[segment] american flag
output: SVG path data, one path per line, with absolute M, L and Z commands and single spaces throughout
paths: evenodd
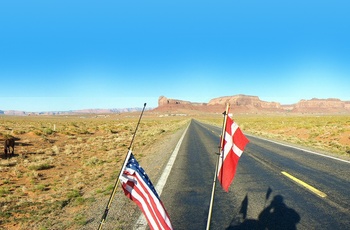
M 145 216 L 151 229 L 173 229 L 168 214 L 165 209 L 163 204 L 160 199 L 152 183 L 147 175 L 143 169 L 139 164 L 132 153 L 130 151 L 130 156 L 126 165 L 123 173 L 120 178 L 125 195 L 137 204 Z

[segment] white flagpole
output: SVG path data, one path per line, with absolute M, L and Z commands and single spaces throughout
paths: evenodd
M 230 104 L 227 104 L 225 112 L 223 113 L 224 115 L 224 119 L 222 129 L 222 133 L 220 142 L 218 158 L 217 157 L 215 172 L 213 182 L 211 197 L 209 209 L 208 214 L 206 230 L 209 230 L 211 221 L 212 211 L 214 201 L 216 182 L 217 178 L 219 161 L 221 157 L 222 154 L 221 154 L 224 141 L 225 137 L 226 127 L 226 120 L 228 115 L 229 105 Z

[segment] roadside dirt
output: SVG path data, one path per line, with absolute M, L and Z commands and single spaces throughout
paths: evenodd
M 155 186 L 163 171 L 176 145 L 184 131 L 185 127 L 173 134 L 159 140 L 143 153 L 147 156 L 138 162 L 144 169 L 152 181 L 153 185 Z M 108 214 L 107 220 L 103 226 L 103 229 L 132 229 L 141 212 L 136 205 L 125 196 L 120 185 L 119 187 Z M 105 209 L 108 202 L 109 196 L 105 196 L 100 198 L 90 206 L 86 213 L 88 220 L 86 225 L 81 228 L 85 230 L 97 229 Z M 137 153 L 137 150 L 133 151 Z
M 5 159 L 2 148 L 0 154 L 0 229 L 12 230 L 47 229 L 97 229 L 123 162 L 134 130 L 138 114 L 128 114 L 124 116 L 68 117 L 14 117 L 0 116 L 0 143 L 3 143 L 5 136 L 10 134 L 16 138 L 15 155 Z M 292 117 L 255 117 L 243 116 L 236 119 L 244 132 L 249 132 L 254 135 L 299 145 L 324 148 L 329 146 L 342 150 L 345 157 L 349 159 L 350 134 L 348 117 L 315 117 Z M 139 129 L 133 150 L 135 156 L 155 185 L 184 129 L 189 121 L 190 117 L 146 115 Z M 131 229 L 136 220 L 141 213 L 136 205 L 125 196 L 120 185 L 118 189 L 103 229 Z M 201 119 L 197 114 L 196 119 L 220 126 L 222 125 L 221 114 L 208 116 Z M 331 154 L 335 156 L 340 154 Z
M 61 117 L 35 118 L 1 117 L 0 132 L 0 143 L 10 134 L 16 138 L 15 154 L 5 158 L 2 149 L 0 153 L 0 229 L 12 230 L 47 229 L 97 229 L 103 214 L 128 149 L 135 126 L 137 116 L 131 117 L 89 118 L 81 117 L 67 118 Z M 155 185 L 159 176 L 189 119 L 145 117 L 139 128 L 133 147 L 134 155 L 151 179 Z M 130 229 L 140 213 L 136 205 L 126 197 L 119 185 L 105 224 L 103 229 Z M 52 129 L 54 123 L 56 130 Z

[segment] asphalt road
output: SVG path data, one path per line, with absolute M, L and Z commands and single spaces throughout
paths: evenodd
M 281 145 L 251 136 L 247 136 L 250 141 L 240 159 L 235 178 L 227 194 L 217 183 L 210 229 L 263 229 L 267 227 L 271 229 L 350 229 L 350 163 L 328 158 L 290 147 Z M 161 198 L 170 216 L 174 229 L 205 229 L 206 225 L 217 156 L 221 128 L 200 123 L 193 119 L 185 136 L 167 182 L 163 190 Z

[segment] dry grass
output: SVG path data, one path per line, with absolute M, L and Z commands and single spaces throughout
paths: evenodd
M 138 113 L 130 117 L 124 117 L 120 115 L 89 117 L 66 117 L 62 116 L 38 117 L 17 117 L 1 116 L 0 139 L 10 135 L 16 138 L 15 156 L 6 160 L 1 152 L 0 167 L 1 176 L 0 181 L 0 229 L 51 229 L 53 225 L 57 229 L 78 229 L 87 222 L 84 210 L 92 203 L 101 196 L 109 196 L 125 155 L 129 146 L 138 118 Z M 142 161 L 148 148 L 159 139 L 171 134 L 187 123 L 188 119 L 170 117 L 166 118 L 154 118 L 145 116 L 140 124 L 133 148 L 138 160 Z
M 349 157 L 350 155 L 350 115 L 336 115 L 332 116 L 328 115 L 321 116 L 301 115 L 285 115 L 281 116 L 273 115 L 266 115 L 262 116 L 256 115 L 247 115 L 245 116 L 239 115 L 234 117 L 234 118 L 244 132 L 272 139 L 284 141 L 336 154 L 340 156 Z M 222 124 L 222 117 L 212 118 L 206 118 L 205 121 L 214 124 L 221 126 Z
M 75 116 L 54 116 L 20 117 L 0 116 L 0 140 L 11 135 L 17 138 L 14 157 L 5 160 L 1 152 L 0 167 L 0 229 L 79 229 L 86 225 L 88 220 L 86 211 L 96 201 L 109 196 L 129 145 L 136 125 L 139 113 L 120 115 L 81 117 Z M 350 116 L 236 116 L 235 119 L 243 130 L 256 135 L 290 142 L 344 155 L 350 155 Z M 143 158 L 147 162 L 148 154 L 159 140 L 167 138 L 189 122 L 189 117 L 166 117 L 160 118 L 145 114 L 138 131 L 133 148 L 137 158 L 142 165 Z M 203 117 L 195 119 L 222 126 L 222 115 Z M 126 220 L 121 218 L 115 226 L 122 226 Z M 97 213 L 98 219 L 103 213 Z

